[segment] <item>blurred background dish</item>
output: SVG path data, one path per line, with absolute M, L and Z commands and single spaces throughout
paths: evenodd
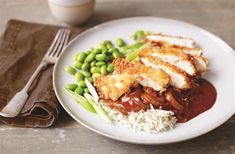
M 57 19 L 64 22 L 69 25 L 75 26 L 77 25 L 81 25 L 87 21 L 91 16 L 93 12 L 95 3 L 95 0 L 48 0 L 48 3 L 52 13 Z

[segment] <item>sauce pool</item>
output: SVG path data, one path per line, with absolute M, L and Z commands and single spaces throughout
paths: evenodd
M 197 83 L 196 87 L 193 88 L 187 91 L 185 91 L 178 95 L 179 99 L 185 98 L 185 97 L 189 99 L 188 102 L 188 106 L 185 110 L 178 122 L 185 122 L 208 110 L 213 106 L 216 100 L 217 94 L 215 87 L 208 81 L 204 79 L 200 79 L 195 83 Z

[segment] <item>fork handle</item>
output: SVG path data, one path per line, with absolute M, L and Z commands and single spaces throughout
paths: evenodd
M 48 63 L 43 61 L 42 61 L 37 68 L 33 74 L 30 78 L 26 85 L 25 86 L 22 90 L 24 89 L 24 91 L 28 92 L 28 91 L 32 84 L 35 79 L 41 71 L 42 69 L 46 67 Z
M 47 63 L 42 61 L 35 71 L 23 89 L 15 94 L 14 96 L 9 102 L 2 110 L 0 113 L 1 116 L 8 117 L 14 117 L 18 115 L 23 107 L 28 97 L 28 91 L 31 85 L 42 69 L 47 66 Z

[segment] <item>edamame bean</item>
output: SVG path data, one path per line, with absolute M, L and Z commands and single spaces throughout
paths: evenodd
M 107 54 L 108 50 L 107 49 L 103 49 L 102 52 L 102 54 Z
M 87 70 L 88 70 L 90 66 L 89 67 L 89 63 L 84 63 L 82 66 L 82 70 L 86 71 Z
M 93 79 L 94 78 L 91 77 L 87 78 L 90 83 L 93 83 Z
M 100 69 L 101 74 L 106 75 L 107 73 L 107 67 L 108 66 L 104 65 L 101 67 L 101 71 Z
M 95 73 L 100 73 L 100 67 L 92 67 L 90 70 L 90 71 L 93 75 Z
M 112 46 L 112 42 L 110 40 L 106 40 L 102 43 L 106 45 L 108 44 L 111 44 Z
M 67 89 L 73 91 L 78 87 L 77 84 L 71 83 L 73 84 L 68 84 L 64 87 Z
M 105 44 L 102 43 L 98 45 L 98 48 L 102 50 L 105 49 L 106 49 L 106 48 Z
M 85 62 L 90 62 L 94 60 L 96 55 L 95 53 L 91 53 L 86 57 Z
M 89 93 L 89 89 L 87 88 L 85 88 L 84 91 L 85 93 Z
M 111 48 L 114 46 L 111 44 L 106 44 L 106 48 L 110 49 Z
M 87 78 L 91 76 L 91 73 L 87 71 L 82 71 L 82 74 Z
M 99 73 L 95 73 L 93 74 L 92 75 L 93 80 L 94 79 L 102 75 Z
M 88 55 L 92 52 L 89 50 L 83 53 L 87 54 L 85 55 Z
M 90 64 L 91 68 L 92 67 L 96 65 L 96 61 L 92 61 Z
M 120 53 L 116 51 L 115 50 L 112 54 L 114 58 L 115 59 L 119 57 L 120 57 Z
M 108 50 L 111 54 L 112 53 L 116 51 L 118 52 L 119 50 L 116 48 L 111 48 Z
M 72 68 L 74 67 L 68 66 L 64 68 L 66 69 L 65 70 L 70 74 L 74 75 L 76 73 L 76 69 Z
M 97 54 L 95 57 L 96 60 L 99 61 L 104 61 L 106 59 L 106 55 L 104 54 Z
M 106 56 L 105 62 L 107 62 L 111 61 L 110 57 L 108 56 Z
M 112 72 L 114 71 L 114 66 L 111 62 L 107 67 L 107 71 L 111 73 Z
M 84 62 L 84 61 L 86 57 L 86 53 L 82 52 L 83 53 L 79 53 L 76 57 L 76 60 L 80 62 Z
M 78 86 L 77 87 L 75 90 L 75 93 L 81 95 L 85 92 L 84 91 L 82 87 Z
M 117 38 L 116 43 L 119 47 L 121 47 L 125 45 L 125 43 L 121 38 Z
M 95 65 L 97 66 L 101 66 L 106 64 L 105 63 L 104 61 L 99 61 L 98 62 L 97 61 Z
M 102 50 L 101 50 L 97 48 L 93 50 L 93 53 L 97 54 L 102 52 Z
M 78 69 L 81 69 L 82 67 L 82 63 L 77 61 L 74 61 L 73 64 L 74 67 Z
M 114 58 L 113 55 L 109 55 L 110 62 L 111 60 L 112 62 Z
M 78 72 L 75 74 L 75 78 L 77 82 L 78 82 L 84 79 L 84 77 L 82 73 Z
M 86 86 L 86 84 L 84 80 L 80 81 L 77 83 L 83 88 L 87 87 Z

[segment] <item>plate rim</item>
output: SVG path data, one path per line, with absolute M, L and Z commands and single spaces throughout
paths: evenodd
M 227 44 L 227 43 L 217 36 L 204 29 L 190 23 L 184 21 L 167 18 L 156 17 L 152 16 L 139 16 L 135 17 L 129 17 L 117 19 L 102 23 L 92 27 L 82 32 L 73 38 L 67 45 L 63 50 L 62 53 L 56 63 L 53 70 L 53 87 L 57 98 L 59 102 L 66 112 L 75 120 L 85 127 L 103 136 L 116 140 L 120 141 L 134 144 L 149 145 L 158 145 L 175 143 L 184 141 L 192 139 L 198 137 L 207 133 L 215 129 L 220 126 L 233 116 L 235 113 L 235 104 L 232 113 L 231 111 L 231 115 L 227 116 L 226 120 L 220 124 L 214 127 L 209 127 L 211 128 L 207 131 L 193 135 L 189 137 L 185 137 L 184 139 L 176 139 L 173 141 L 167 142 L 169 141 L 159 142 L 146 141 L 136 140 L 137 141 L 131 140 L 132 139 L 127 140 L 123 138 L 107 134 L 107 133 L 97 130 L 96 129 L 89 126 L 84 123 L 78 118 L 73 115 L 69 109 L 68 109 L 60 98 L 59 94 L 57 89 L 55 76 L 58 65 L 59 62 L 63 54 L 65 54 L 65 50 L 71 46 L 71 44 L 77 40 L 77 38 L 81 37 L 92 31 L 104 26 L 125 20 L 144 19 L 166 20 L 167 21 L 180 23 L 185 24 L 192 27 L 197 29 L 213 38 L 215 41 L 223 44 L 223 46 L 227 48 L 226 50 L 230 52 L 232 56 L 233 54 L 234 60 L 233 66 L 235 69 L 235 52 L 232 47 Z M 234 81 L 233 88 L 235 88 L 235 83 Z M 235 100 L 232 101 L 235 103 Z

